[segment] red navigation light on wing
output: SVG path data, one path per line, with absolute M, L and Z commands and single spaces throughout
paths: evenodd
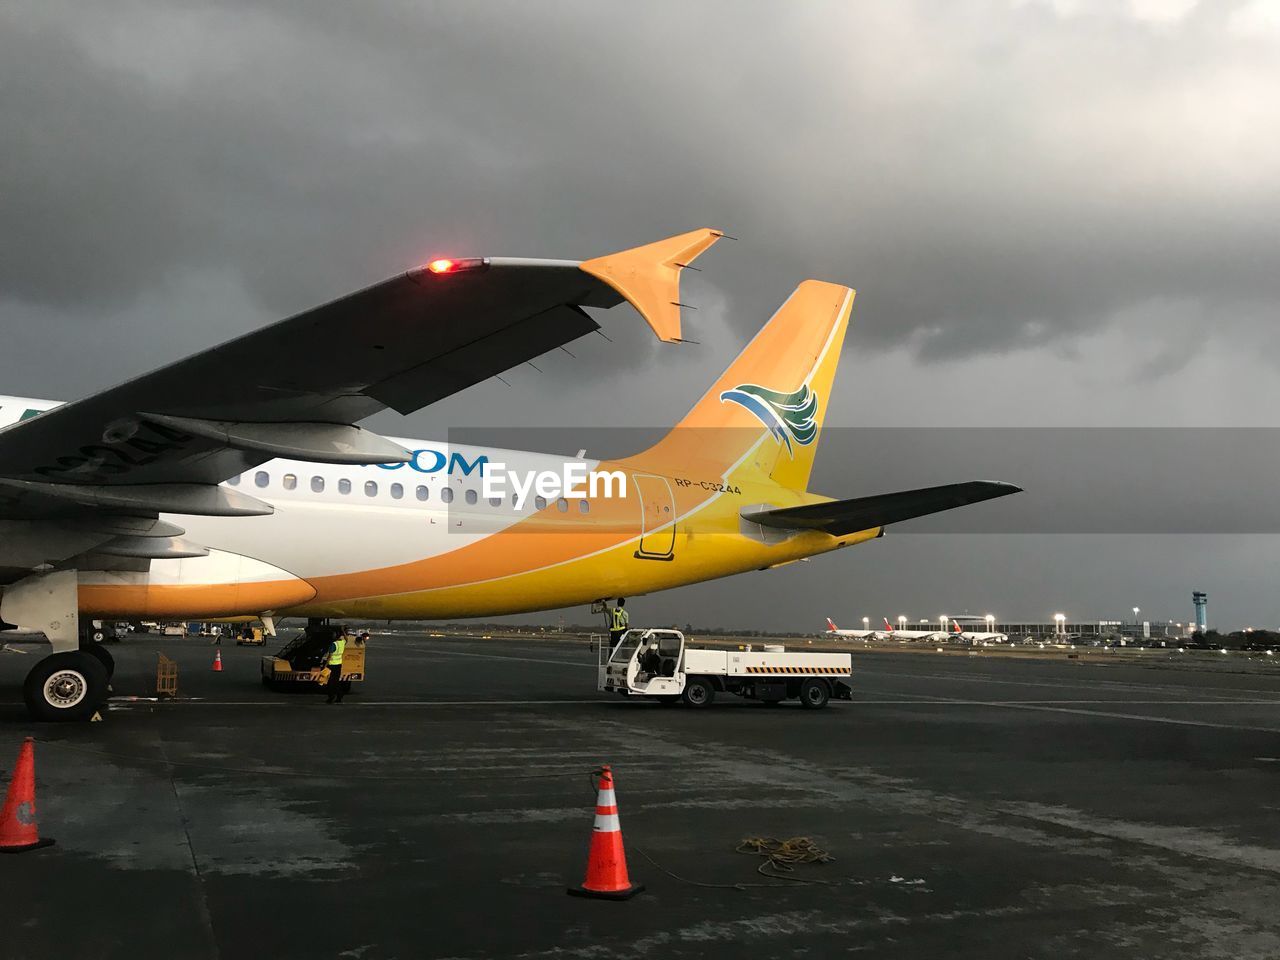
M 484 269 L 488 264 L 487 258 L 465 258 L 461 259 L 449 258 L 436 258 L 426 263 L 426 271 L 435 274 L 449 274 L 480 270 Z

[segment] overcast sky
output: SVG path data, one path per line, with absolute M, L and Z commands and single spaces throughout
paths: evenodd
M 584 258 L 708 225 L 742 238 L 709 252 L 687 284 L 689 346 L 658 345 L 627 307 L 601 315 L 607 333 L 509 375 L 404 419 L 383 414 L 374 426 L 389 433 L 443 437 L 449 428 L 503 426 L 655 427 L 677 419 L 802 278 L 847 282 L 859 289 L 829 427 L 1275 427 L 1280 406 L 1280 3 L 1171 0 L 841 3 L 275 3 L 6 0 L 0 10 L 0 324 L 0 392 L 68 400 L 446 253 Z M 1054 471 L 1024 430 L 976 457 L 938 455 L 933 430 L 823 447 L 814 487 L 835 497 L 872 492 L 881 475 L 899 486 L 983 477 L 1022 483 L 1056 522 L 1028 527 L 1009 501 L 972 508 L 996 530 L 1033 529 L 1038 533 L 907 533 L 812 562 L 635 601 L 637 618 L 786 628 L 886 614 L 985 613 L 1115 618 L 1136 604 L 1154 616 L 1187 619 L 1192 587 L 1209 590 L 1211 619 L 1226 626 L 1280 624 L 1277 523 L 1249 524 L 1276 481 L 1265 463 L 1248 482 L 1196 488 L 1229 533 L 1186 526 L 1178 492 L 1138 471 L 1098 487 L 1116 463 L 1115 443 L 1082 440 Z M 1142 509 L 1141 534 L 1102 536 L 1072 515 L 1093 497 L 1115 516 Z M 1203 474 L 1206 486 L 1234 470 L 1230 453 Z M 1275 442 L 1270 433 L 1239 440 L 1243 451 Z

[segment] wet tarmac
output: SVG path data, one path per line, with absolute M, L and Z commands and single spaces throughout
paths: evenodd
M 633 702 L 594 693 L 594 657 L 580 642 L 469 640 L 410 633 L 374 636 L 366 682 L 341 706 L 259 687 L 259 649 L 222 644 L 223 672 L 213 674 L 208 640 L 134 637 L 114 646 L 118 697 L 153 695 L 158 650 L 180 662 L 180 702 L 114 701 L 103 724 L 37 725 L 24 718 L 20 679 L 47 647 L 10 642 L 0 654 L 0 763 L 7 771 L 24 736 L 36 736 L 40 829 L 56 846 L 0 860 L 4 958 L 476 957 L 581 958 L 709 957 L 1096 958 L 1280 958 L 1280 667 L 1250 663 L 1233 670 L 882 653 L 855 656 L 855 701 L 814 712 L 723 698 L 705 712 Z M 569 898 L 564 887 L 581 881 L 595 802 L 589 771 L 612 762 L 632 875 L 648 889 L 625 904 Z M 736 846 L 747 836 L 811 837 L 835 862 L 798 867 L 790 879 L 766 879 Z

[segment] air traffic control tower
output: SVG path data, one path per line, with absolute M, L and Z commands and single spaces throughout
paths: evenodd
M 1195 609 L 1195 629 L 1197 634 L 1203 634 L 1207 629 L 1207 593 L 1198 590 L 1193 592 L 1193 602 Z

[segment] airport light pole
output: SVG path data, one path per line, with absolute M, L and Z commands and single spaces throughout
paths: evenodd
M 984 619 L 986 623 L 988 633 L 994 632 L 993 628 L 996 617 L 992 614 L 989 613 L 985 615 Z
M 1064 613 L 1054 613 L 1054 619 L 1056 623 L 1056 634 L 1060 636 L 1066 631 L 1064 629 L 1065 617 Z
M 864 628 L 864 630 L 868 629 L 869 621 L 869 617 L 865 616 L 861 618 Z
M 907 622 L 907 617 L 904 615 L 899 615 L 897 619 L 899 626 L 900 630 L 904 629 Z

